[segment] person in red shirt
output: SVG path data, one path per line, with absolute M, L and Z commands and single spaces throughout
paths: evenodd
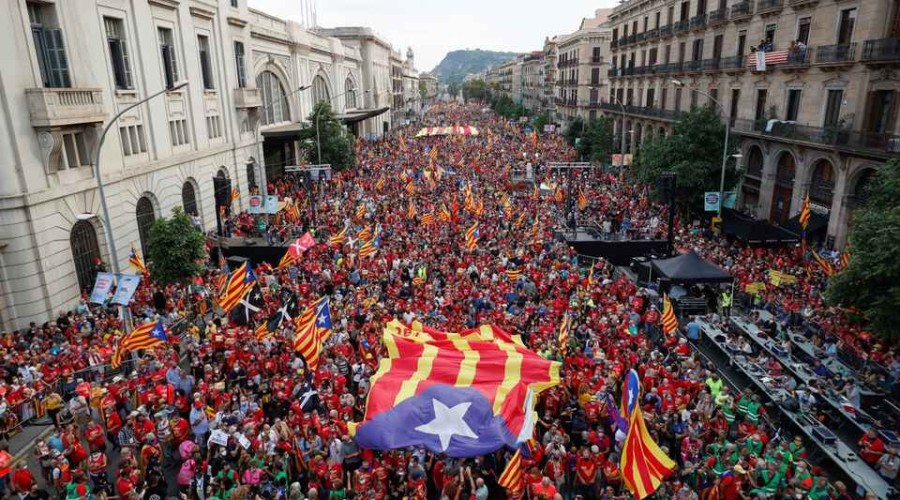
M 539 483 L 531 484 L 530 488 L 532 497 L 536 497 L 543 494 L 543 498 L 551 499 L 557 494 L 557 488 L 554 486 L 549 477 L 544 476 Z
M 35 478 L 28 469 L 27 461 L 20 461 L 15 471 L 12 475 L 11 482 L 12 492 L 26 494 L 31 490 L 32 485 L 36 484 Z
M 594 498 L 596 495 L 597 474 L 598 470 L 596 461 L 591 457 L 588 449 L 583 449 L 581 458 L 580 456 L 576 462 L 575 469 L 575 481 L 576 491 L 581 495 L 587 498 Z
M 860 456 L 863 460 L 871 465 L 876 464 L 885 451 L 885 445 L 874 429 L 869 429 L 859 442 Z

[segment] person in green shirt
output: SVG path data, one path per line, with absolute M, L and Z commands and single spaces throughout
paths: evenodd
M 827 478 L 823 476 L 820 476 L 815 479 L 815 483 L 812 489 L 807 494 L 807 498 L 810 500 L 825 500 L 831 497 L 830 496 L 832 491 L 831 485 L 828 484 Z
M 767 462 L 766 467 L 758 471 L 755 482 L 757 487 L 751 490 L 751 495 L 775 495 L 780 489 L 784 481 L 784 475 L 779 471 L 776 463 L 772 462 Z
M 724 384 L 724 383 L 720 377 L 717 373 L 713 373 L 712 375 L 705 380 L 705 384 L 709 388 L 714 400 L 718 397 Z

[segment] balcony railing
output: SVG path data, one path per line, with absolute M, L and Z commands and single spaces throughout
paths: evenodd
M 684 20 L 673 23 L 673 31 L 676 35 L 684 33 L 689 30 L 689 20 Z
M 708 14 L 707 24 L 710 26 L 715 26 L 719 25 L 723 23 L 727 20 L 727 12 L 724 8 L 713 11 Z
M 667 25 L 666 25 L 659 28 L 659 37 L 664 39 L 671 38 L 673 35 L 673 28 L 671 24 Z
M 706 15 L 698 15 L 690 18 L 690 29 L 698 29 L 705 28 L 707 19 L 706 20 Z
M 610 48 L 613 49 L 617 49 L 618 45 L 618 39 L 612 39 L 610 43 Z
M 744 1 L 736 4 L 731 7 L 729 13 L 729 17 L 732 21 L 741 19 L 746 18 L 752 16 L 753 12 L 753 4 L 749 1 Z
M 603 62 L 603 58 L 601 57 L 592 57 L 590 61 L 592 65 L 593 64 L 602 64 Z
M 806 142 L 834 147 L 836 149 L 866 152 L 888 155 L 900 153 L 900 136 L 891 134 L 845 130 L 836 126 L 830 127 L 819 127 L 781 122 L 775 122 L 770 126 L 766 120 L 735 119 L 733 129 L 738 132 L 762 135 L 786 140 Z
M 864 43 L 862 55 L 862 60 L 866 62 L 873 63 L 895 62 L 900 61 L 900 38 L 885 38 L 887 39 L 868 40 Z
M 685 70 L 685 63 L 681 62 L 677 62 L 669 64 L 668 72 L 672 74 L 682 74 Z
M 623 47 L 627 45 L 627 36 L 621 36 L 617 41 L 617 43 L 619 47 Z
M 637 38 L 636 35 L 632 34 L 627 37 L 627 42 L 628 44 L 632 44 L 635 43 Z
M 614 78 L 620 76 L 620 72 L 618 68 L 613 67 L 608 69 L 608 77 L 610 78 Z
M 641 32 L 643 33 L 636 34 L 635 37 L 635 42 L 639 43 L 645 41 L 646 39 L 647 33 L 645 32 Z
M 634 75 L 637 76 L 642 76 L 646 74 L 648 68 L 645 66 L 634 67 Z
M 773 13 L 782 9 L 783 7 L 784 0 L 757 0 L 757 13 L 762 15 L 763 14 Z
M 702 61 L 702 71 L 718 71 L 720 68 L 721 59 L 712 58 L 714 59 L 706 59 Z
M 63 126 L 103 122 L 106 116 L 103 103 L 103 90 L 92 88 L 32 88 L 25 91 L 33 127 L 44 127 Z
M 744 70 L 744 56 L 740 55 L 735 56 L 727 57 L 720 59 L 720 69 L 725 71 Z
M 615 103 L 606 102 L 602 102 L 599 107 L 603 110 L 613 113 L 620 113 L 624 112 L 630 114 L 653 118 L 657 118 L 667 120 L 677 120 L 682 113 L 678 111 L 655 108 L 630 105 L 621 106 Z
M 839 44 L 817 47 L 815 60 L 816 64 L 846 64 L 855 62 L 856 52 L 856 43 L 851 43 L 847 44 Z
M 800 51 L 788 51 L 786 61 L 779 66 L 783 69 L 804 69 L 809 67 L 810 63 L 813 59 L 814 50 L 808 47 L 804 50 Z
M 654 29 L 648 30 L 646 33 L 646 40 L 651 41 L 653 41 L 659 39 L 659 30 L 655 28 Z
M 683 64 L 683 71 L 688 73 L 695 72 L 699 72 L 702 67 L 702 61 L 698 60 L 693 61 L 688 61 Z

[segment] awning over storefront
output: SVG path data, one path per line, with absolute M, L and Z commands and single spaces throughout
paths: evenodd
M 348 124 L 354 123 L 378 116 L 386 112 L 391 108 L 388 107 L 381 107 L 381 108 L 353 110 L 337 116 L 338 118 Z
M 816 212 L 811 212 L 810 218 L 806 229 L 806 233 L 808 237 L 827 229 L 828 221 L 828 217 Z M 783 227 L 787 230 L 799 236 L 802 234 L 803 230 L 799 220 L 799 213 L 787 221 Z
M 264 138 L 284 138 L 296 136 L 303 128 L 303 123 L 291 123 L 264 129 L 261 132 Z

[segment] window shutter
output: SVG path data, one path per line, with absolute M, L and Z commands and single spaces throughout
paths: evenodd
M 45 40 L 50 66 L 49 70 L 50 82 L 53 87 L 71 87 L 68 68 L 68 63 L 63 42 L 62 29 L 44 29 Z
M 132 89 L 133 85 L 132 74 L 130 68 L 130 60 L 126 42 L 123 37 L 119 39 L 119 44 L 121 52 L 122 65 L 122 69 L 124 76 L 124 81 L 127 89 Z

